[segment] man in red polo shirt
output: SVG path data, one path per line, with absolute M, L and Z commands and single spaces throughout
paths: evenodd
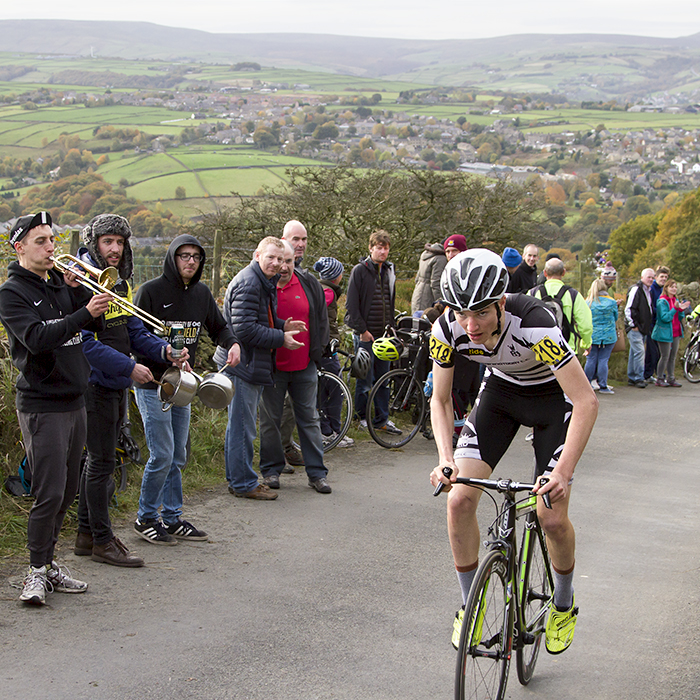
M 275 385 L 264 387 L 260 409 L 260 469 L 264 482 L 269 488 L 279 489 L 279 476 L 286 465 L 280 430 L 285 394 L 289 392 L 294 410 L 301 449 L 310 486 L 320 493 L 332 493 L 327 480 L 327 470 L 323 461 L 323 446 L 317 404 L 317 368 L 329 339 L 329 328 L 324 293 L 319 281 L 304 269 L 294 267 L 294 249 L 285 241 L 284 261 L 280 269 L 277 285 L 278 318 L 305 321 L 308 330 L 297 334 L 295 339 L 304 345 L 296 350 L 278 349 L 275 358 Z

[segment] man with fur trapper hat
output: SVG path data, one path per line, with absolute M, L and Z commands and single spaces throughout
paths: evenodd
M 155 361 L 181 363 L 189 357 L 186 347 L 177 361 L 172 357 L 170 344 L 146 330 L 142 321 L 111 301 L 106 316 L 105 330 L 95 334 L 83 331 L 83 348 L 91 368 L 87 396 L 87 438 L 88 462 L 81 476 L 77 537 L 73 553 L 79 556 L 91 556 L 94 561 L 125 567 L 143 567 L 143 559 L 133 555 L 112 530 L 108 510 L 112 476 L 116 466 L 115 454 L 126 394 L 133 381 L 142 384 L 153 380 L 152 370 L 131 358 L 132 351 Z M 132 290 L 128 281 L 133 271 L 133 257 L 130 244 L 131 230 L 126 218 L 113 214 L 102 214 L 92 219 L 81 234 L 86 247 L 78 250 L 78 257 L 88 265 L 101 269 L 114 266 L 119 272 L 119 280 L 111 292 L 131 302 Z

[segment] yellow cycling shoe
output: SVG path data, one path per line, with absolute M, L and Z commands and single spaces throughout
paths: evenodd
M 455 613 L 455 618 L 453 622 L 453 629 L 451 641 L 454 648 L 458 650 L 460 639 L 462 626 L 464 614 L 464 605 Z
M 573 599 L 571 608 L 566 611 L 562 612 L 558 610 L 553 606 L 550 612 L 546 627 L 546 649 L 551 654 L 558 654 L 563 652 L 570 646 L 572 642 L 578 614 L 578 609 L 575 605 L 575 598 Z

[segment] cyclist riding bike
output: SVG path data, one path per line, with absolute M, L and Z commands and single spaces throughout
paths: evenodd
M 441 482 L 449 492 L 447 504 L 448 533 L 464 604 L 477 569 L 480 538 L 476 512 L 481 490 L 453 483 L 456 477 L 488 478 L 522 425 L 532 427 L 538 477 L 543 475 L 549 478 L 535 493 L 549 493 L 553 509 L 547 509 L 539 498 L 536 511 L 545 535 L 555 574 L 554 605 L 546 626 L 546 649 L 551 653 L 562 653 L 572 642 L 577 612 L 573 588 L 575 532 L 567 514 L 574 471 L 586 445 L 597 416 L 598 402 L 577 358 L 565 340 L 553 316 L 539 300 L 520 294 L 505 295 L 509 275 L 499 255 L 484 249 L 470 249 L 450 260 L 442 274 L 441 290 L 448 307 L 432 327 L 433 393 L 431 400 L 431 418 L 440 461 L 429 477 L 433 486 Z M 463 428 L 455 451 L 452 446 L 453 417 L 451 391 L 456 353 L 486 365 L 486 374 L 478 399 Z M 453 644 L 458 645 L 464 608 L 459 610 L 454 621 Z M 453 470 L 449 479 L 442 471 L 446 466 Z

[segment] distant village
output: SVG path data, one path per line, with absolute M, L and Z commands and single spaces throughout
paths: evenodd
M 410 113 L 416 97 L 397 105 L 381 105 L 381 93 L 370 96 L 345 95 L 330 97 L 315 94 L 308 85 L 273 84 L 252 80 L 235 87 L 224 87 L 212 92 L 201 87 L 185 92 L 162 91 L 102 92 L 57 91 L 42 97 L 53 104 L 83 103 L 89 106 L 116 104 L 162 108 L 185 114 L 171 121 L 185 127 L 179 139 L 157 134 L 144 148 L 155 151 L 173 148 L 183 143 L 202 140 L 223 145 L 247 144 L 322 161 L 372 167 L 400 163 L 418 168 L 453 169 L 523 182 L 535 173 L 545 180 L 586 179 L 591 173 L 605 171 L 609 179 L 629 181 L 636 195 L 662 189 L 689 190 L 700 186 L 700 129 L 688 130 L 675 128 L 618 133 L 604 127 L 606 111 L 600 110 L 600 127 L 584 132 L 567 131 L 564 119 L 538 120 L 536 127 L 558 127 L 556 134 L 522 129 L 529 126 L 528 109 L 557 109 L 552 104 L 507 98 L 498 103 L 473 102 L 457 121 Z M 696 112 L 699 106 L 673 95 L 626 107 L 627 111 Z M 470 122 L 470 115 L 497 117 L 489 127 Z M 421 104 L 438 103 L 440 99 L 430 94 L 423 97 Z M 602 200 L 616 195 L 600 188 Z M 632 194 L 624 189 L 618 195 Z M 41 100 L 41 95 L 27 97 Z

